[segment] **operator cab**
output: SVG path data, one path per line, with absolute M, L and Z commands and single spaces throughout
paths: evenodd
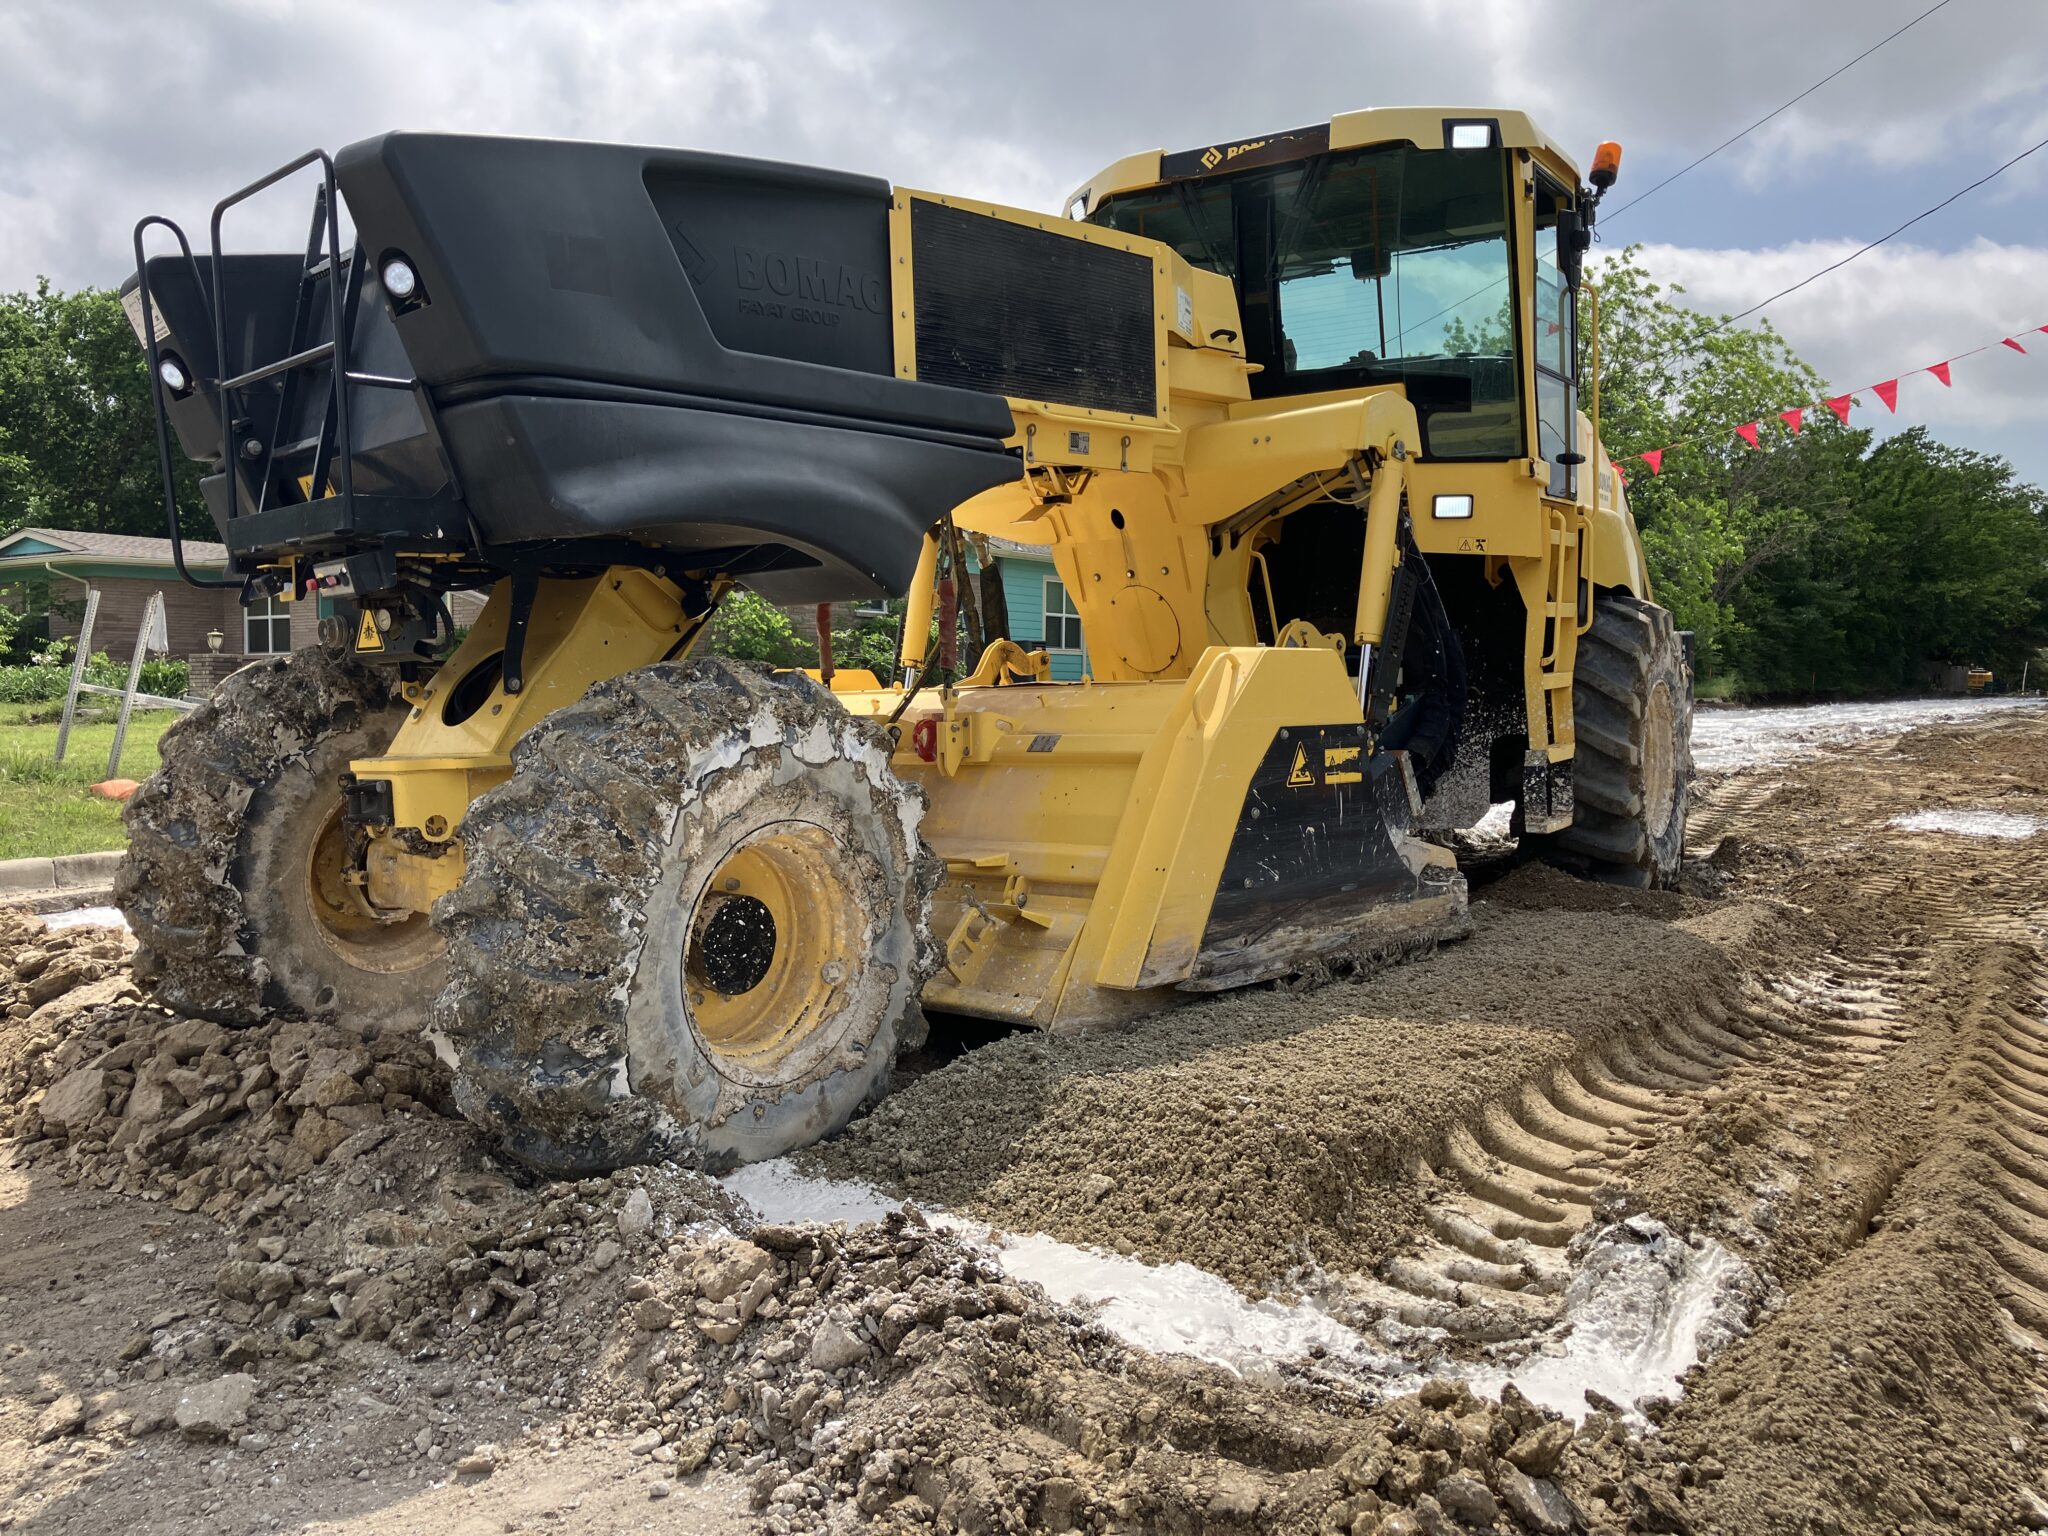
M 1574 291 L 1591 224 L 1591 198 L 1578 190 L 1576 171 L 1519 114 L 1441 113 L 1416 109 L 1345 114 L 1330 123 L 1252 142 L 1157 156 L 1157 175 L 1140 184 L 1145 156 L 1121 162 L 1074 200 L 1091 224 L 1163 241 L 1191 263 L 1231 278 L 1237 290 L 1254 398 L 1350 392 L 1398 384 L 1418 412 L 1424 459 L 1478 461 L 1539 457 L 1552 464 L 1551 494 L 1572 496 L 1576 361 Z M 1526 187 L 1534 216 L 1518 230 L 1518 187 Z M 1525 319 L 1515 275 L 1528 272 L 1531 302 Z M 1518 242 L 1533 241 L 1532 261 L 1517 262 Z

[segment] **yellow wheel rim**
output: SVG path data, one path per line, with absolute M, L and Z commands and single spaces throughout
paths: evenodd
M 333 952 L 358 969 L 387 975 L 413 970 L 439 956 L 443 946 L 424 913 L 414 913 L 398 921 L 381 922 L 368 911 L 344 878 L 352 865 L 339 801 L 323 822 L 308 859 L 306 902 L 317 933 Z
M 755 1073 L 770 1072 L 810 1036 L 833 1020 L 862 959 L 863 905 L 848 879 L 848 855 L 822 826 L 807 822 L 775 822 L 754 832 L 717 867 L 697 897 L 688 929 L 683 970 L 686 1011 L 700 1039 L 715 1058 Z

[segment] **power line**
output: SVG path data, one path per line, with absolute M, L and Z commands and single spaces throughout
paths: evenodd
M 1601 216 L 1601 223 L 1611 223 L 1613 219 L 1624 213 L 1731 146 L 1815 92 L 1917 25 L 1951 2 L 1951 0 L 1937 0 L 1934 4 L 1852 58 L 1769 113 L 1744 128 L 1739 132 L 1654 185 L 1642 194 L 1616 209 Z M 1399 338 L 1404 342 L 1409 331 L 1417 329 L 1440 316 L 1460 308 L 1471 300 L 1482 296 L 1493 288 L 1501 286 L 1508 280 L 1504 277 L 1469 295 L 1453 304 L 1430 315 L 1413 327 L 1404 327 Z M 1766 305 L 1773 300 L 1765 300 Z M 1744 313 L 1754 313 L 1753 309 Z M 1784 296 L 1775 294 L 1774 298 Z M 1815 276 L 1825 275 L 1818 272 Z M 1894 235 L 1900 231 L 1893 231 Z
M 1701 335 L 1707 335 L 1725 328 L 1846 265 L 1994 179 L 2005 171 L 2048 145 L 2048 139 L 2044 139 L 2017 154 L 1990 172 L 1841 259 L 1818 270 L 1799 281 L 1738 313 L 1723 318 Z
M 1614 211 L 1603 216 L 1603 221 L 1610 222 L 1769 122 L 1950 3 L 1950 0 L 1938 0 L 1933 5 L 1786 102 Z

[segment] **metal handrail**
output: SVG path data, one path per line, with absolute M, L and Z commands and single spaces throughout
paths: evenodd
M 224 362 L 227 332 L 223 283 L 222 226 L 226 211 L 316 162 L 322 168 L 329 269 L 328 292 L 331 340 L 324 356 L 332 364 L 341 494 L 344 506 L 353 506 L 352 458 L 346 374 L 342 361 L 345 350 L 337 187 L 332 159 L 324 150 L 312 150 L 216 203 L 211 219 L 213 315 L 217 353 Z M 233 418 L 226 399 L 229 389 L 320 360 L 317 347 L 230 383 L 223 383 L 218 392 L 222 421 L 222 454 L 227 482 L 227 520 L 231 523 L 238 514 L 239 482 L 234 469 Z
M 163 396 L 164 387 L 159 373 L 160 353 L 156 337 L 155 314 L 144 250 L 144 234 L 151 225 L 161 225 L 174 234 L 192 277 L 195 294 L 206 292 L 188 241 L 180 227 L 164 217 L 151 215 L 138 221 L 133 234 L 143 335 L 155 417 L 160 475 L 164 486 L 167 521 L 174 565 L 182 581 L 199 588 L 228 588 L 242 585 L 236 578 L 217 580 L 196 577 L 187 568 L 179 520 L 175 475 L 169 441 L 168 408 Z M 195 385 L 199 368 L 188 360 Z M 217 351 L 214 367 L 220 367 L 220 355 Z M 232 484 L 232 466 L 227 467 Z
M 219 387 L 223 390 L 239 389 L 274 376 L 333 356 L 335 349 L 333 342 L 325 342 L 223 381 Z

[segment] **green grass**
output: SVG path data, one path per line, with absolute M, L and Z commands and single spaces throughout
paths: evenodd
M 120 849 L 125 843 L 120 804 L 92 795 L 89 786 L 104 779 L 115 728 L 113 715 L 74 722 L 63 763 L 53 761 L 59 705 L 0 705 L 0 860 Z M 158 740 L 165 728 L 180 716 L 174 711 L 155 711 L 131 716 L 119 776 L 142 779 L 154 772 L 159 764 Z
M 1695 684 L 1695 699 L 1719 702 L 1730 702 L 1739 700 L 1743 693 L 1743 686 L 1739 677 L 1729 674 L 1719 674 Z

